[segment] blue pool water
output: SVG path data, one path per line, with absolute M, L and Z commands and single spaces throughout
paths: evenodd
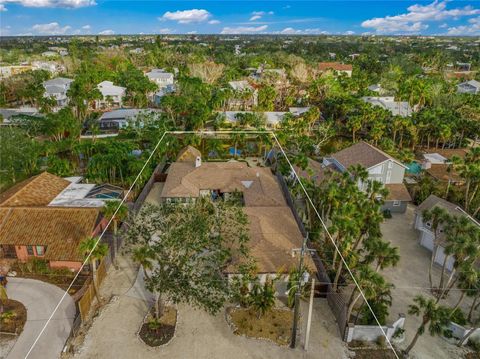
M 407 173 L 413 174 L 416 175 L 420 173 L 422 168 L 421 167 L 421 166 L 418 162 L 414 161 L 406 165 L 408 168 Z

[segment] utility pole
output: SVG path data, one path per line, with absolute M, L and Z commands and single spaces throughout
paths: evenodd
M 303 265 L 305 253 L 312 251 L 307 248 L 308 234 L 304 237 L 301 249 L 295 249 L 292 251 L 300 251 L 300 258 L 298 270 L 298 281 L 295 287 L 294 317 L 293 320 L 292 335 L 290 347 L 292 348 L 296 348 L 296 340 L 298 325 L 298 320 L 300 301 L 300 292 L 302 284 L 303 274 Z
M 309 310 L 308 314 L 307 323 L 306 334 L 304 346 L 304 350 L 307 350 L 308 348 L 309 341 L 310 335 L 311 323 L 313 307 L 313 303 L 315 288 L 315 278 L 312 278 L 310 296 Z

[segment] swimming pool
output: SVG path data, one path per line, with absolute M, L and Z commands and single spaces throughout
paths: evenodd
M 417 162 L 415 161 L 410 162 L 412 163 L 406 164 L 407 168 L 408 166 L 407 173 L 416 175 L 420 173 L 422 169 L 421 165 Z

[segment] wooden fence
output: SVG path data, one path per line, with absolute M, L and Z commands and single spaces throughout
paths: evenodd
M 78 307 L 82 321 L 85 321 L 88 316 L 92 304 L 96 296 L 93 280 L 91 280 L 88 284 L 84 293 L 80 300 L 78 302 Z M 97 269 L 96 276 L 97 285 L 99 288 L 101 284 L 106 277 L 107 271 L 108 259 L 102 260 Z

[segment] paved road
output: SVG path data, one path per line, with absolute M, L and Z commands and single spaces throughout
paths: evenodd
M 17 340 L 9 354 L 7 355 L 7 359 L 20 359 L 25 357 L 47 320 L 60 300 L 64 292 L 57 286 L 36 280 L 21 278 L 9 278 L 7 292 L 10 299 L 16 300 L 24 304 L 27 310 L 27 321 L 23 331 Z M 45 358 L 58 358 L 69 335 L 71 330 L 75 313 L 75 305 L 73 299 L 68 295 L 64 299 L 57 311 L 33 349 L 28 358 L 30 359 Z

